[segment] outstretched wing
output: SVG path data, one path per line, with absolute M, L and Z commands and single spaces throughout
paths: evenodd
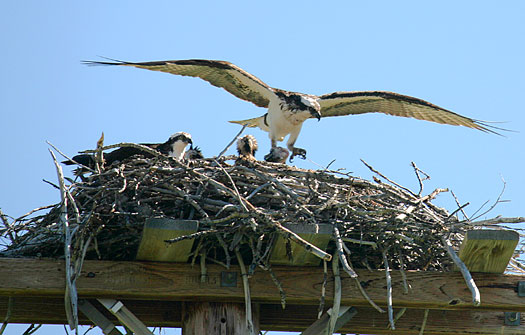
M 273 93 L 272 89 L 258 78 L 231 63 L 224 61 L 193 59 L 189 60 L 181 60 L 159 61 L 135 63 L 120 61 L 111 62 L 83 61 L 88 65 L 112 65 L 129 66 L 179 75 L 186 76 L 198 77 L 206 81 L 215 86 L 220 87 L 239 98 L 251 102 L 260 107 L 268 107 L 270 97 Z
M 409 117 L 444 124 L 463 126 L 497 134 L 492 128 L 499 129 L 491 126 L 484 122 L 466 117 L 437 106 L 421 99 L 390 92 L 378 91 L 364 91 L 360 92 L 337 92 L 320 96 L 319 101 L 321 108 L 322 117 L 369 113 L 377 112 L 395 116 Z

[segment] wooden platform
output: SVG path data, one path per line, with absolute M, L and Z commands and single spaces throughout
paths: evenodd
M 503 326 L 503 311 L 525 311 L 525 297 L 517 297 L 517 286 L 519 281 L 525 281 L 525 276 L 477 273 L 472 274 L 481 292 L 482 305 L 476 308 L 470 303 L 471 297 L 460 273 L 407 272 L 408 281 L 412 287 L 410 294 L 403 294 L 401 274 L 392 270 L 394 308 L 398 309 L 404 307 L 410 308 L 405 316 L 396 323 L 397 330 L 393 332 L 387 330 L 387 316 L 371 309 L 368 303 L 359 293 L 352 278 L 343 277 L 343 291 L 342 304 L 357 307 L 359 315 L 367 316 L 353 318 L 342 330 L 373 334 L 417 334 L 425 307 L 431 309 L 425 334 L 496 334 L 505 330 L 504 334 L 525 334 L 525 326 Z M 208 265 L 208 281 L 201 284 L 199 268 L 185 264 L 150 262 L 132 262 L 86 261 L 77 285 L 79 298 L 110 298 L 122 300 L 129 309 L 147 325 L 174 327 L 180 326 L 180 307 L 182 301 L 220 301 L 243 302 L 242 282 L 238 280 L 234 287 L 225 287 L 220 283 L 223 272 L 237 272 L 237 278 L 241 278 L 238 268 L 234 266 L 228 271 L 218 266 Z M 63 303 L 64 286 L 64 265 L 63 261 L 23 259 L 0 259 L 0 275 L 0 315 L 5 315 L 8 297 L 14 297 L 14 308 L 11 322 L 30 323 L 65 323 Z M 285 267 L 275 266 L 273 270 L 286 292 L 288 305 L 284 312 L 279 305 L 280 297 L 277 289 L 266 272 L 258 271 L 250 280 L 253 301 L 261 306 L 260 324 L 262 330 L 303 330 L 315 320 L 321 290 L 322 274 L 319 268 L 305 267 Z M 358 271 L 360 280 L 373 300 L 384 308 L 386 301 L 384 271 Z M 327 306 L 330 306 L 333 287 L 330 276 L 327 287 Z M 90 323 L 85 319 L 81 319 L 81 323 Z

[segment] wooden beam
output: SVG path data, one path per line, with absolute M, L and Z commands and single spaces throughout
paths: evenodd
M 471 230 L 467 232 L 460 248 L 459 256 L 471 272 L 500 273 L 504 272 L 510 260 L 519 241 L 519 235 L 517 231 L 503 230 L 491 230 L 486 229 L 482 230 Z
M 102 298 L 148 300 L 233 302 L 244 302 L 244 294 L 238 267 L 232 266 L 229 270 L 215 265 L 208 265 L 208 280 L 202 284 L 200 270 L 188 264 L 147 262 L 85 261 L 82 272 L 77 281 L 78 294 L 82 298 Z M 525 312 L 525 298 L 518 297 L 516 292 L 518 281 L 525 281 L 525 276 L 474 273 L 473 275 L 481 293 L 481 306 L 475 308 L 471 303 L 471 295 L 460 273 L 454 272 L 442 273 L 438 272 L 406 271 L 407 279 L 412 288 L 409 294 L 403 294 L 403 283 L 401 274 L 397 271 L 392 271 L 393 301 L 394 307 L 445 309 L 481 309 L 501 311 L 518 311 Z M 30 296 L 63 297 L 65 284 L 64 262 L 55 260 L 21 259 L 0 258 L 0 291 L 0 296 L 26 297 Z M 273 271 L 279 280 L 286 294 L 288 304 L 318 305 L 323 278 L 322 269 L 315 267 L 288 267 L 274 266 Z M 258 303 L 280 303 L 281 295 L 266 271 L 258 271 L 249 279 L 252 301 Z M 384 271 L 358 271 L 359 279 L 369 295 L 375 302 L 382 306 L 386 305 L 386 295 Z M 349 306 L 369 306 L 368 302 L 362 297 L 353 279 L 345 276 L 342 280 L 343 290 L 341 304 Z M 221 285 L 221 278 L 225 272 L 235 272 L 237 280 L 233 287 Z M 326 296 L 328 305 L 333 295 L 333 278 L 329 275 Z
M 135 334 L 138 335 L 153 335 L 153 334 L 142 321 L 138 318 L 120 301 L 113 299 L 98 299 L 99 302 L 118 319 L 120 323 Z
M 329 331 L 332 308 L 327 311 L 317 320 L 299 335 L 314 335 L 325 334 Z M 338 318 L 333 331 L 334 333 L 341 329 L 346 323 L 354 317 L 358 313 L 354 307 L 345 306 L 341 306 L 339 313 Z
M 457 310 L 451 311 L 430 310 L 424 334 L 452 335 L 473 334 L 491 335 L 496 334 L 525 334 L 525 316 L 522 312 L 521 325 L 513 327 L 505 326 L 502 312 Z M 420 327 L 423 320 L 424 310 L 414 309 L 408 309 L 403 316 L 396 323 L 396 330 L 392 331 L 387 328 L 388 320 L 386 313 L 381 314 L 369 307 L 358 307 L 358 317 L 353 318 L 338 331 L 342 332 L 366 334 L 419 334 Z M 301 332 L 310 326 L 317 318 L 317 306 L 312 305 L 306 306 L 288 305 L 284 311 L 280 305 L 261 304 L 260 309 L 260 330 L 283 331 L 294 331 Z M 64 298 L 24 298 L 15 298 L 11 319 L 11 323 L 67 324 L 64 308 Z M 170 301 L 155 301 L 123 300 L 122 302 L 132 311 L 134 315 L 148 326 L 181 328 L 182 303 Z M 0 296 L 0 315 L 6 315 L 8 298 Z M 115 317 L 100 306 L 99 310 L 110 320 L 115 324 L 119 324 Z M 91 321 L 79 312 L 79 324 L 90 325 Z M 399 309 L 395 309 L 394 313 L 398 313 Z
M 102 314 L 90 301 L 81 298 L 78 302 L 79 309 L 93 324 L 97 326 L 101 329 L 104 334 L 109 335 L 122 335 L 122 334 L 111 321 L 106 318 L 104 314 Z
M 193 239 L 188 239 L 169 245 L 164 241 L 166 240 L 188 235 L 197 231 L 198 227 L 198 221 L 192 220 L 178 220 L 158 218 L 151 218 L 146 221 L 136 258 L 138 260 L 173 262 L 186 262 L 189 257 L 194 241 Z

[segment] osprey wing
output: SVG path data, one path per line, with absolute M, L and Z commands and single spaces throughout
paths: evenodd
M 110 65 L 131 66 L 156 71 L 166 72 L 172 74 L 185 76 L 198 77 L 206 81 L 215 86 L 220 87 L 239 98 L 251 102 L 260 107 L 268 107 L 270 98 L 273 93 L 272 89 L 258 78 L 231 63 L 225 61 L 194 59 L 189 60 L 181 60 L 159 61 L 135 63 L 120 61 L 111 62 L 83 61 L 88 65 Z
M 421 120 L 431 121 L 436 123 L 463 126 L 476 129 L 486 132 L 499 134 L 490 128 L 499 129 L 499 128 L 491 126 L 482 121 L 469 118 L 450 111 L 418 98 L 408 96 L 390 92 L 378 91 L 362 91 L 360 92 L 337 92 L 320 96 L 319 101 L 321 108 L 322 117 L 369 113 L 377 112 L 395 116 L 409 117 Z

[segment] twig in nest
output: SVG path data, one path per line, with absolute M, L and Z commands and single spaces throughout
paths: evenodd
M 48 141 L 45 142 L 49 145 L 61 155 L 69 161 L 71 161 L 83 168 L 93 173 L 96 173 L 96 171 L 89 167 L 72 160 L 72 159 L 59 150 L 58 148 Z
M 0 219 L 1 219 L 4 226 L 6 228 L 7 234 L 9 237 L 11 241 L 12 244 L 15 240 L 13 233 L 13 229 L 8 220 L 7 216 L 3 213 L 1 209 L 0 210 Z
M 475 217 L 474 217 L 477 212 L 479 212 L 484 205 L 479 209 L 471 216 L 473 216 L 472 221 L 474 221 L 483 216 L 491 211 L 501 202 L 504 202 L 500 200 L 502 196 L 504 193 L 506 186 L 506 181 L 503 179 L 502 178 L 503 185 L 502 189 L 496 200 L 489 209 L 484 212 L 481 214 Z
M 423 335 L 426 325 L 428 317 L 429 309 L 425 309 L 424 315 L 421 327 L 419 334 L 419 335 Z
M 200 263 L 201 275 L 200 279 L 201 283 L 206 283 L 208 278 L 206 264 L 206 249 L 204 248 L 202 248 L 200 254 Z
M 258 192 L 267 187 L 273 185 L 269 182 L 266 183 L 261 185 L 252 191 L 252 193 L 246 197 L 246 200 L 248 200 L 258 193 Z
M 420 189 L 418 193 L 418 197 L 419 195 L 420 197 L 423 191 L 423 181 L 430 179 L 430 176 L 423 171 L 418 168 L 414 162 L 411 162 L 411 164 L 413 168 L 419 183 Z M 423 179 L 421 178 L 420 173 L 424 175 L 426 177 Z
M 197 245 L 194 252 L 193 253 L 191 261 L 191 267 L 193 267 L 196 261 L 197 256 L 201 255 L 200 254 L 200 251 L 202 247 L 204 239 L 203 238 L 199 238 Z
M 333 229 L 333 233 L 337 249 L 337 253 L 341 262 L 343 266 L 343 270 L 352 278 L 353 278 L 357 277 L 357 273 L 352 269 L 347 261 L 343 248 L 343 242 L 342 242 L 338 228 L 334 225 Z
M 223 173 L 227 176 L 229 180 L 232 185 L 239 202 L 245 211 L 248 212 L 248 208 L 247 205 L 250 206 L 250 209 L 254 209 L 254 206 L 250 204 L 247 200 L 242 198 L 236 185 L 229 173 L 220 165 L 220 163 L 215 160 L 214 160 Z
M 12 313 L 14 303 L 14 299 L 13 297 L 9 297 L 8 299 L 8 303 L 6 315 L 4 319 L 3 323 L 0 329 L 0 335 L 2 335 L 8 324 L 10 320 Z
M 60 191 L 62 204 L 61 203 L 59 222 L 62 224 L 65 237 L 64 246 L 66 273 L 65 307 L 68 321 L 71 330 L 77 329 L 78 325 L 77 294 L 74 278 L 74 270 L 71 261 L 71 252 L 72 236 L 67 213 L 67 200 L 66 189 L 62 169 L 53 152 L 49 150 L 54 162 L 60 187 Z
M 525 217 L 505 217 L 497 216 L 497 217 L 490 219 L 472 222 L 473 223 L 469 223 L 474 226 L 491 225 L 503 223 L 521 223 L 525 222 Z
M 218 232 L 218 230 L 214 229 L 209 229 L 211 230 L 202 231 L 190 234 L 167 240 L 163 241 L 166 243 L 170 244 L 178 242 L 184 240 L 189 239 L 193 239 L 204 236 L 205 235 L 213 234 Z
M 246 324 L 247 330 L 249 335 L 255 335 L 255 331 L 252 319 L 251 298 L 248 277 L 246 268 L 239 250 L 240 249 L 236 247 L 235 252 L 239 265 L 243 282 L 245 301 Z
M 314 245 L 304 240 L 300 236 L 283 226 L 277 222 L 273 221 L 274 225 L 278 228 L 278 231 L 286 237 L 297 243 L 302 246 L 305 250 L 322 259 L 329 261 L 333 258 L 331 255 L 323 251 Z
M 511 258 L 510 263 L 511 264 L 513 265 L 522 272 L 525 272 L 525 265 L 519 261 L 513 258 Z
M 463 209 L 469 205 L 471 204 L 468 202 L 459 207 L 451 213 L 447 219 L 448 220 L 454 216 L 457 212 L 461 211 L 464 216 L 464 217 L 467 221 L 471 221 L 470 220 L 466 214 Z
M 396 322 L 403 316 L 407 309 L 408 308 L 402 308 L 397 314 L 396 312 L 396 316 L 394 318 L 394 322 Z
M 233 168 L 236 169 L 241 170 L 255 175 L 263 180 L 268 181 L 266 182 L 271 182 L 277 189 L 290 196 L 290 197 L 301 205 L 303 205 L 303 202 L 299 200 L 299 195 L 298 195 L 283 184 L 276 179 L 260 172 L 254 169 L 252 169 L 242 166 L 238 165 Z M 312 215 L 312 213 L 309 214 Z
M 449 241 L 443 236 L 441 239 L 444 246 L 449 255 L 455 264 L 457 265 L 461 272 L 468 287 L 472 294 L 472 301 L 474 306 L 479 306 L 481 301 L 480 300 L 480 293 L 468 269 L 461 259 L 457 255 L 453 249 Z
M 458 199 L 452 190 L 451 189 L 451 193 L 458 207 L 455 211 L 451 213 L 447 219 L 449 219 L 459 211 L 461 211 L 464 217 L 467 221 L 471 221 L 470 220 L 469 216 L 465 213 L 464 208 L 470 204 L 469 202 L 466 203 L 462 205 L 460 205 L 460 203 Z
M 403 259 L 403 256 L 400 250 L 399 249 L 399 254 L 398 258 L 400 267 L 401 277 L 402 275 L 403 284 L 404 294 L 408 294 L 409 292 L 409 286 L 407 280 L 406 274 L 404 269 L 405 267 Z
M 282 309 L 284 310 L 286 306 L 286 295 L 284 290 L 280 282 L 273 271 L 269 265 L 268 267 L 264 269 L 268 271 L 270 275 L 272 280 L 277 287 L 279 291 L 280 295 L 281 305 Z
M 406 312 L 407 308 L 403 308 L 399 310 L 396 314 L 394 318 L 394 323 L 398 321 L 404 314 Z M 388 323 L 385 328 L 390 328 L 390 323 Z
M 243 198 L 237 193 L 233 190 L 221 183 L 217 181 L 212 178 L 198 172 L 194 170 L 189 170 L 191 173 L 207 181 L 211 184 L 217 188 L 222 190 L 231 195 L 234 197 L 240 197 L 241 201 L 241 204 L 246 204 L 252 207 L 249 209 L 254 209 L 253 205 L 250 204 L 247 200 Z
M 222 156 L 233 144 L 242 133 L 245 129 L 247 126 L 248 125 L 243 125 L 243 126 L 239 132 L 225 148 L 221 151 L 217 157 L 218 158 Z
M 381 313 L 385 313 L 385 311 L 380 307 L 370 298 L 361 284 L 361 283 L 358 277 L 355 277 L 354 279 L 359 290 L 362 296 L 368 301 L 371 306 L 379 312 Z M 370 266 L 366 263 L 364 264 L 371 270 Z M 349 260 L 349 264 L 352 266 L 351 262 Z
M 342 241 L 359 244 L 362 245 L 367 245 L 372 246 L 373 249 L 377 249 L 377 243 L 371 241 L 367 241 L 361 240 L 345 237 L 341 237 Z
M 328 334 L 333 334 L 339 314 L 342 293 L 342 289 L 340 273 L 339 268 L 339 259 L 334 252 L 332 260 L 332 268 L 334 280 L 334 299 L 331 314 L 330 313 L 329 329 Z
M 35 326 L 35 324 L 31 324 L 24 332 L 22 335 L 30 335 L 35 333 L 38 329 L 42 327 L 42 324 Z
M 321 293 L 320 302 L 318 310 L 318 319 L 320 319 L 322 315 L 324 308 L 326 292 L 326 288 L 328 276 L 327 269 L 327 261 L 323 259 L 323 281 L 321 289 Z
M 447 188 L 436 188 L 433 192 L 428 195 L 423 197 L 417 200 L 421 203 L 427 201 L 432 200 L 440 193 L 444 192 L 448 192 L 450 190 Z
M 337 159 L 333 159 L 324 169 L 323 172 L 327 172 L 329 168 L 336 160 Z
M 97 142 L 97 145 L 95 153 L 95 159 L 96 169 L 98 173 L 102 173 L 101 172 L 104 166 L 104 159 L 102 150 L 104 141 L 104 133 L 102 132 L 101 136 Z
M 226 262 L 225 266 L 228 270 L 230 268 L 231 262 L 231 257 L 228 250 L 228 247 L 225 242 L 220 233 L 217 232 L 215 235 L 220 245 L 224 251 L 225 253 Z
M 169 185 L 169 190 L 161 188 L 156 187 L 152 187 L 151 189 L 152 191 L 156 191 L 161 193 L 172 194 L 180 196 L 184 198 L 199 214 L 205 218 L 208 218 L 209 216 L 200 206 L 200 205 L 181 189 L 175 185 Z
M 387 177 L 382 174 L 376 170 L 362 159 L 360 159 L 365 166 L 378 175 L 392 184 L 403 190 L 404 190 L 414 197 L 419 197 L 409 189 L 404 187 L 397 183 L 391 180 Z
M 395 324 L 393 316 L 392 295 L 392 286 L 391 279 L 390 270 L 388 262 L 387 251 L 383 249 L 382 255 L 383 253 L 383 258 L 385 269 L 385 273 L 387 288 L 387 298 L 388 316 L 391 330 L 395 330 Z

